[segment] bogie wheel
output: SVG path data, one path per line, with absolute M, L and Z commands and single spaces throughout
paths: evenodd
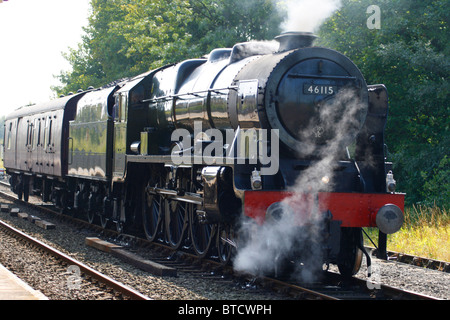
M 94 208 L 92 204 L 95 198 L 95 194 L 92 192 L 89 193 L 88 202 L 89 204 L 87 209 L 86 211 L 87 221 L 91 224 L 93 224 L 95 221 L 96 215 L 97 215 Z
M 88 222 L 92 224 L 98 224 L 101 222 L 100 219 L 103 215 L 104 205 L 103 201 L 105 197 L 106 191 L 103 187 L 99 187 L 95 190 L 91 190 L 89 193 L 88 200 L 88 204 L 86 212 L 87 216 Z
M 29 180 L 28 178 L 24 178 L 23 183 L 23 199 L 26 203 L 27 202 L 29 201 L 29 190 L 30 192 Z

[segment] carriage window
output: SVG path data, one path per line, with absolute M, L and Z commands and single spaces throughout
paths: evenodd
M 37 144 L 38 129 L 38 119 L 34 119 L 34 123 L 31 125 L 33 125 L 32 130 L 32 143 L 33 151 L 36 148 Z
M 40 137 L 40 142 L 41 146 L 45 147 L 45 134 L 46 126 L 45 117 L 43 117 L 40 122 L 42 125 L 40 123 L 40 130 L 41 128 Z
M 29 130 L 30 128 L 28 123 L 27 128 L 27 133 L 26 138 L 27 136 L 25 146 L 28 146 L 29 132 Z
M 52 121 L 51 117 L 48 117 L 46 120 L 44 131 L 44 150 L 47 151 L 51 151 L 52 139 Z
M 38 119 L 37 134 L 37 146 L 40 146 L 41 144 L 41 121 L 42 120 Z
M 47 150 L 48 140 L 48 130 L 49 120 L 47 117 L 45 121 L 44 134 L 44 149 Z
M 32 142 L 32 125 L 33 127 L 32 123 L 28 123 L 27 128 L 27 137 L 26 146 L 29 147 L 31 146 Z
M 12 122 L 10 122 L 9 127 L 9 129 L 7 139 L 7 148 L 8 150 L 11 149 L 11 138 L 12 126 Z
M 48 145 L 51 146 L 52 144 L 52 122 L 54 121 L 50 120 L 49 127 L 48 141 Z

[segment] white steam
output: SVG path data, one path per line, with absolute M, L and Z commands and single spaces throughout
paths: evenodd
M 336 11 L 341 7 L 341 0 L 286 0 L 281 2 L 281 6 L 285 6 L 288 16 L 281 26 L 283 32 L 292 31 L 316 32 L 322 23 Z
M 238 251 L 234 261 L 234 268 L 239 271 L 257 275 L 265 275 L 278 272 L 281 260 L 289 261 L 295 259 L 296 268 L 293 275 L 305 281 L 314 281 L 323 260 L 323 250 L 320 242 L 323 235 L 323 222 L 324 214 L 319 210 L 317 201 L 319 192 L 332 190 L 333 177 L 337 164 L 350 140 L 354 138 L 363 121 L 361 114 L 365 111 L 365 105 L 360 103 L 360 99 L 354 96 L 353 90 L 342 90 L 328 103 L 320 108 L 320 123 L 334 132 L 333 138 L 318 149 L 314 134 L 304 136 L 311 137 L 310 146 L 303 150 L 299 150 L 302 154 L 318 156 L 307 169 L 303 170 L 296 181 L 295 185 L 290 188 L 294 195 L 284 199 L 280 206 L 282 213 L 278 219 L 269 219 L 262 225 L 247 221 L 241 225 L 241 234 L 250 235 L 245 243 L 239 243 Z M 318 121 L 312 121 L 312 125 L 308 128 L 303 128 L 304 131 L 315 132 Z M 297 249 L 301 251 L 300 256 L 291 257 L 291 254 Z M 308 143 L 303 143 L 302 147 L 308 146 Z

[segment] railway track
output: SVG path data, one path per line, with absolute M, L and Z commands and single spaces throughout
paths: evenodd
M 435 300 L 435 298 L 425 295 L 398 289 L 386 285 L 376 284 L 355 278 L 349 279 L 342 279 L 339 275 L 328 272 L 324 274 L 324 281 L 312 284 L 307 284 L 265 277 L 255 277 L 248 275 L 237 274 L 228 268 L 213 260 L 203 259 L 198 259 L 188 252 L 174 252 L 170 249 L 160 244 L 151 243 L 146 240 L 134 236 L 120 235 L 115 230 L 102 230 L 102 234 L 107 238 L 114 239 L 118 242 L 131 242 L 140 247 L 151 247 L 152 259 L 161 264 L 177 268 L 181 272 L 192 273 L 201 278 L 217 281 L 241 283 L 242 287 L 255 286 L 276 291 L 294 299 L 329 300 L 353 300 L 358 299 L 373 300 L 377 299 L 390 300 Z M 133 299 L 144 299 L 146 297 L 136 292 Z M 87 267 L 86 273 L 91 273 L 97 278 L 97 272 Z M 71 218 L 70 219 L 78 224 L 86 222 Z M 98 232 L 101 227 L 89 225 L 90 228 L 96 228 Z M 113 282 L 111 286 L 120 288 L 119 284 Z M 81 263 L 79 269 L 86 268 Z M 69 260 L 69 264 L 77 264 Z M 46 207 L 42 210 L 52 210 Z
M 258 284 L 277 290 L 282 291 L 296 299 L 315 300 L 440 300 L 440 299 L 427 295 L 397 288 L 383 284 L 360 279 L 353 277 L 349 279 L 343 278 L 340 274 L 333 272 L 325 271 L 319 281 L 312 283 L 304 283 L 293 280 L 283 280 L 266 277 L 255 280 Z
M 122 295 L 124 299 L 141 300 L 149 300 L 149 298 L 129 287 L 97 271 L 81 262 L 46 244 L 41 241 L 34 238 L 19 230 L 0 220 L 0 228 L 3 232 L 7 232 L 8 234 L 20 239 L 30 245 L 54 257 L 66 265 L 71 266 L 71 270 L 78 270 L 83 274 L 115 291 L 118 294 Z
M 199 270 L 206 270 L 199 273 L 200 277 L 210 277 L 212 275 L 220 279 L 233 277 L 242 283 L 242 286 L 254 286 L 261 287 L 285 294 L 285 295 L 294 299 L 309 300 L 440 300 L 435 297 L 397 288 L 383 284 L 352 277 L 351 279 L 343 278 L 340 274 L 329 271 L 324 271 L 323 275 L 319 281 L 314 283 L 304 283 L 293 280 L 268 277 L 256 277 L 246 274 L 239 274 L 233 271 L 231 267 L 225 267 L 215 261 L 207 259 L 198 260 L 194 255 L 184 252 L 177 252 L 177 259 L 167 259 L 166 257 L 170 255 L 170 249 L 163 247 L 159 257 L 154 256 L 153 259 L 159 263 L 174 266 L 185 272 L 199 272 Z M 192 264 L 197 265 L 197 268 L 192 269 Z

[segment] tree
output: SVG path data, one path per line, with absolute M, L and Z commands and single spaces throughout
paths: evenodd
M 450 65 L 449 61 L 450 43 L 448 25 L 449 15 L 448 2 L 441 0 L 424 1 L 414 0 L 379 1 L 363 0 L 345 0 L 340 11 L 327 21 L 320 30 L 321 44 L 333 48 L 346 54 L 361 68 L 369 83 L 384 83 L 389 90 L 390 110 L 386 133 L 390 159 L 394 161 L 396 175 L 401 190 L 407 192 L 408 203 L 423 202 L 429 203 L 441 198 L 438 204 L 448 206 L 450 198 L 441 197 L 439 190 L 449 189 L 449 168 L 446 159 L 450 145 L 449 130 L 449 81 Z M 381 29 L 368 29 L 366 22 L 369 16 L 365 10 L 372 4 L 378 5 L 381 11 Z M 430 181 L 441 181 L 441 188 L 430 187 Z M 436 179 L 440 176 L 446 177 L 442 179 Z
M 123 78 L 127 74 L 124 72 L 125 66 L 129 68 L 134 63 L 122 53 L 126 43 L 123 37 L 112 32 L 111 27 L 111 21 L 122 20 L 125 14 L 121 6 L 127 3 L 127 0 L 91 0 L 91 11 L 88 21 L 88 26 L 83 29 L 85 33 L 82 37 L 82 41 L 76 49 L 69 48 L 69 52 L 62 54 L 72 66 L 72 70 L 67 72 L 62 71 L 57 77 L 63 86 L 51 88 L 58 94 L 65 94 L 70 91 L 75 92 L 79 89 L 85 89 L 90 86 L 98 87 L 116 79 Z
M 89 19 L 89 25 L 84 29 L 86 33 L 81 44 L 75 49 L 69 49 L 65 56 L 72 66 L 71 72 L 62 72 L 58 77 L 64 86 L 53 88 L 58 94 L 91 86 L 99 86 L 121 78 L 133 76 L 161 66 L 191 58 L 200 57 L 217 47 L 229 47 L 240 41 L 268 39 L 273 38 L 279 31 L 278 26 L 281 20 L 275 5 L 271 0 L 173 0 L 169 1 L 151 0 L 91 0 L 92 12 Z
M 221 0 L 217 1 L 211 0 L 205 0 L 201 1 L 191 0 L 190 3 L 195 18 L 194 23 L 190 25 L 189 30 L 193 35 L 194 43 L 203 53 L 219 47 L 230 47 L 239 42 L 244 42 L 254 40 L 270 40 L 280 33 L 280 25 L 284 14 L 274 1 L 270 0 Z

